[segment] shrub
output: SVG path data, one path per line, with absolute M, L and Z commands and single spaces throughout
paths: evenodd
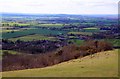
M 102 51 L 111 50 L 113 49 L 113 47 L 110 43 L 103 41 L 87 41 L 83 44 L 85 45 L 80 46 L 80 50 L 85 51 L 89 52 L 87 53 L 93 53 L 91 54 Z
M 99 41 L 98 44 L 98 51 L 103 51 L 112 50 L 113 48 L 112 44 L 104 41 Z
M 3 64 L 3 71 L 16 70 L 26 69 L 33 68 L 39 68 L 49 66 L 60 63 L 66 61 L 70 60 L 71 59 L 75 59 L 79 57 L 83 57 L 87 55 L 93 54 L 101 51 L 111 50 L 112 49 L 112 45 L 111 44 L 104 41 L 87 41 L 83 44 L 85 45 L 79 46 L 73 44 L 66 46 L 63 47 L 59 49 L 55 52 L 48 53 L 38 54 L 21 54 L 11 55 L 7 52 L 4 52 L 5 56 L 4 55 L 2 60 L 3 62 L 2 66 Z

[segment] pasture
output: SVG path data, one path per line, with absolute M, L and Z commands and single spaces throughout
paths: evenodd
M 89 32 L 70 32 L 67 34 L 71 34 L 80 35 L 87 35 L 91 36 L 93 34 Z
M 84 40 L 74 39 L 72 39 L 67 41 L 72 42 L 78 45 L 79 45 L 83 44 Z
M 11 50 L 0 50 L 0 60 L 1 60 L 3 55 L 7 52 L 9 54 L 13 54 L 13 55 L 17 54 L 21 54 L 19 52 Z
M 22 36 L 21 37 L 15 38 L 11 38 L 8 40 L 15 41 L 19 40 L 23 41 L 27 41 L 40 40 L 52 40 L 53 41 L 58 39 L 54 37 L 47 36 L 36 34 L 32 35 Z
M 18 26 L 27 26 L 31 25 L 27 23 L 23 23 L 11 22 L 4 22 L 6 23 L 2 23 L 2 27 L 6 27 L 11 26 L 9 27 Z
M 104 40 L 111 43 L 113 46 L 120 46 L 120 39 L 102 39 Z
M 0 30 L 0 33 L 8 33 L 14 31 L 15 32 L 16 31 L 20 31 L 18 30 Z
M 95 27 L 90 27 L 92 28 L 85 28 L 84 27 L 83 32 L 100 32 L 100 29 Z
M 6 39 L 19 37 L 28 35 L 35 34 L 48 35 L 54 35 L 67 34 L 67 31 L 57 30 L 46 29 L 45 27 L 45 29 L 39 28 L 35 29 L 34 27 L 33 29 L 23 30 L 19 31 L 15 31 L 14 33 L 9 32 L 11 33 L 2 33 L 3 40 L 4 39 Z
M 116 49 L 117 50 L 106 51 L 97 53 L 92 55 L 93 56 L 88 56 L 81 58 L 76 59 L 68 61 L 69 62 L 65 62 L 52 66 L 51 66 L 44 68 L 29 69 L 23 70 L 12 71 L 6 72 L 2 72 L 3 77 L 118 77 L 118 50 Z
M 37 26 L 46 27 L 58 27 L 56 28 L 61 27 L 64 25 L 62 24 L 60 24 L 56 23 L 58 24 L 40 24 Z

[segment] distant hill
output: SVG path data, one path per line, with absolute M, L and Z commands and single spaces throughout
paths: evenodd
M 51 16 L 55 17 L 56 16 L 60 17 L 65 16 L 80 16 L 82 15 L 78 15 L 74 14 L 76 15 L 72 14 L 30 14 L 24 13 L 26 14 L 22 13 L 0 13 L 1 14 L 3 15 L 1 16 L 49 16 L 47 17 Z
M 74 17 L 78 18 L 83 17 L 91 17 L 102 18 L 100 17 L 105 18 L 116 18 L 119 16 L 116 14 L 96 14 L 98 15 L 94 14 L 87 15 L 83 14 L 33 14 L 21 13 L 0 13 L 1 14 L 2 14 L 2 18 L 3 17 L 7 16 L 5 17 L 16 16 L 22 16 L 22 17 L 26 16 L 27 18 L 27 16 L 40 17 Z

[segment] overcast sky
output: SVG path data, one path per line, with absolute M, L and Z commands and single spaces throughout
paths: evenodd
M 0 12 L 18 13 L 30 13 L 45 14 L 43 13 L 48 14 L 117 14 L 118 12 L 118 4 L 119 0 L 0 0 Z

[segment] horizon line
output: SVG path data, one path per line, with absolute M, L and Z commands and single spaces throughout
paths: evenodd
M 41 14 L 48 15 L 48 14 L 55 15 L 119 15 L 117 14 L 79 14 L 73 13 L 75 14 L 65 13 L 22 13 L 18 12 L 20 13 L 14 12 L 0 12 L 0 14 L 22 14 L 35 15 L 43 15 Z

